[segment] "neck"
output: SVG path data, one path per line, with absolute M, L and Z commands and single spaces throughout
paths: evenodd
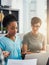
M 34 35 L 38 34 L 38 32 L 33 31 L 35 32 L 32 31 L 33 36 Z
M 6 36 L 14 41 L 15 41 L 15 39 L 16 37 L 12 35 L 8 34 Z
M 7 34 L 7 36 L 12 37 L 16 37 L 12 35 L 10 35 L 12 34 Z

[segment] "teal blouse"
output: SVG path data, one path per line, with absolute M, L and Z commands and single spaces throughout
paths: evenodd
M 16 37 L 15 41 L 12 40 L 4 36 L 0 37 L 0 47 L 2 50 L 10 52 L 10 55 L 6 58 L 5 59 L 6 63 L 8 59 L 21 59 L 21 46 L 22 42 L 19 36 L 16 36 Z

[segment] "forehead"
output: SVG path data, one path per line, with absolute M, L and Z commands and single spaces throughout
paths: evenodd
M 36 25 L 42 25 L 39 23 L 35 23 L 37 24 L 33 24 Z
M 42 25 L 39 23 L 32 25 L 32 27 L 40 27 Z
M 15 21 L 11 22 L 10 21 L 9 26 L 17 26 L 17 22 Z

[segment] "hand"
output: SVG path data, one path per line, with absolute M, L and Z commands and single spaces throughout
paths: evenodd
M 7 51 L 3 51 L 3 53 L 4 57 L 8 57 L 10 54 L 11 53 Z
M 24 51 L 26 52 L 22 52 L 22 54 L 31 54 L 33 52 L 29 51 Z
M 41 49 L 40 53 L 46 53 L 46 51 L 42 50 Z

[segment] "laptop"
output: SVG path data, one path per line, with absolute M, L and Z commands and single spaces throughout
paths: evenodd
M 37 59 L 37 65 L 44 65 L 48 64 L 49 65 L 47 62 L 49 57 L 49 53 L 47 52 L 45 53 L 38 53 L 26 54 L 25 59 Z
M 9 59 L 7 63 L 7 65 L 37 65 L 37 59 L 33 59 L 23 60 L 17 60 Z

